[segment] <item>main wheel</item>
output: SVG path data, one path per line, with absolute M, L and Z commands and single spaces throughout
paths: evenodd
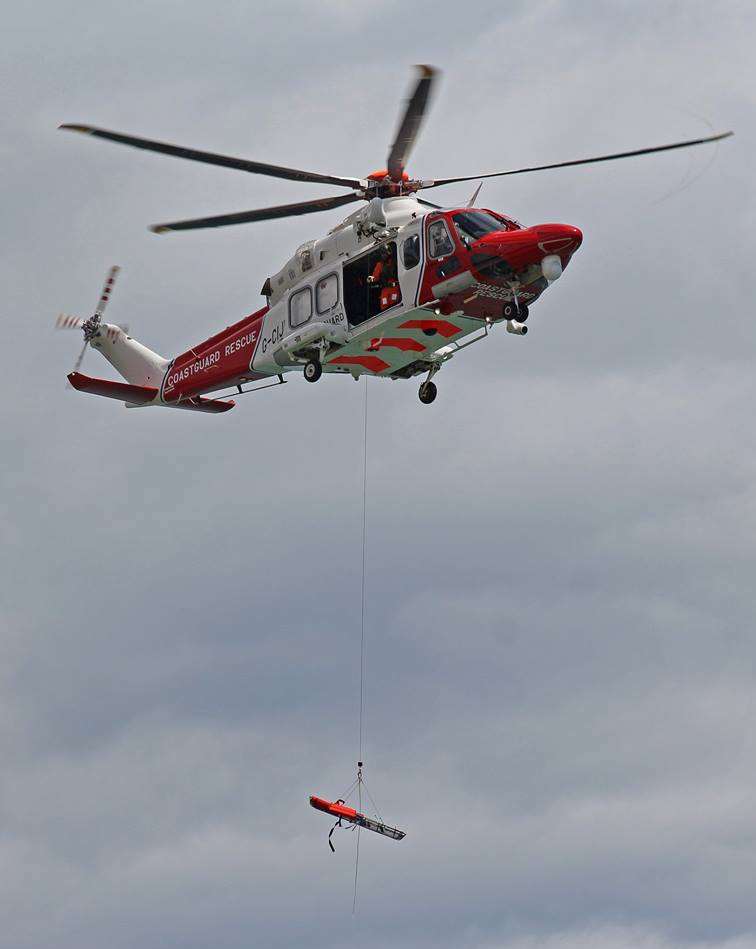
M 506 320 L 514 320 L 523 323 L 527 320 L 529 313 L 528 307 L 524 304 L 520 304 L 519 308 L 514 302 L 505 302 L 502 308 L 502 317 Z
M 424 404 L 430 404 L 435 400 L 437 393 L 437 386 L 431 381 L 421 384 L 419 391 L 419 399 Z
M 304 368 L 304 378 L 309 382 L 313 383 L 319 380 L 322 374 L 322 367 L 319 361 L 315 360 L 308 361 Z

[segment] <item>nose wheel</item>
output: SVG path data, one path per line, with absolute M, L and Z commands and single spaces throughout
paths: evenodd
M 322 374 L 322 368 L 321 363 L 317 360 L 310 360 L 305 365 L 303 373 L 306 381 L 313 383 L 318 381 Z
M 437 395 L 437 386 L 431 381 L 426 381 L 419 387 L 419 398 L 422 404 L 429 404 L 433 402 Z
M 529 313 L 527 305 L 523 304 L 518 305 L 514 302 L 508 302 L 503 304 L 502 313 L 503 318 L 508 321 L 514 320 L 523 324 L 528 319 Z

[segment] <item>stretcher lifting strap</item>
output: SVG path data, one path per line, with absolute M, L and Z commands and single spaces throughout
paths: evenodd
M 334 831 L 338 827 L 342 827 L 342 820 L 340 817 L 333 826 L 330 831 L 328 837 L 328 843 L 331 851 L 335 853 L 335 848 L 331 839 Z

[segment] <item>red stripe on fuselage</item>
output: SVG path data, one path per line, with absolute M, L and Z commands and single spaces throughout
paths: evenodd
M 376 352 L 384 348 L 394 348 L 403 351 L 423 352 L 428 348 L 418 341 L 410 337 L 404 337 L 400 338 L 377 338 L 371 341 L 368 352 Z
M 372 372 L 377 373 L 389 368 L 390 364 L 386 362 L 377 356 L 343 355 L 329 360 L 329 365 L 337 364 L 342 365 L 358 365 Z
M 265 374 L 252 371 L 251 365 L 260 336 L 261 327 L 268 308 L 266 307 L 232 325 L 174 359 L 164 379 L 161 395 L 163 401 L 171 403 L 244 381 L 265 378 Z

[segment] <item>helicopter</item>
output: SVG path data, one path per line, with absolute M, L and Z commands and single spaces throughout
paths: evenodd
M 58 328 L 83 330 L 84 346 L 68 381 L 75 389 L 124 402 L 127 407 L 155 405 L 212 413 L 226 412 L 236 404 L 230 396 L 285 383 L 284 374 L 297 370 L 309 384 L 317 382 L 323 373 L 401 379 L 425 376 L 419 387 L 420 402 L 430 405 L 438 395 L 434 377 L 450 359 L 503 324 L 510 335 L 524 338 L 531 306 L 559 279 L 582 242 L 582 231 L 573 225 L 556 223 L 525 225 L 498 211 L 475 206 L 483 179 L 617 160 L 716 142 L 733 135 L 730 131 L 690 140 L 593 157 L 487 173 L 435 179 L 413 178 L 405 168 L 428 109 L 439 71 L 423 64 L 402 113 L 385 168 L 362 178 L 323 174 L 187 148 L 81 124 L 63 124 L 60 128 L 166 155 L 283 179 L 350 188 L 349 193 L 297 203 L 153 225 L 155 234 L 258 222 L 325 211 L 359 202 L 363 205 L 322 237 L 302 243 L 282 268 L 264 280 L 264 306 L 172 359 L 159 355 L 131 337 L 126 327 L 102 322 L 119 268 L 112 268 L 93 316 L 85 320 L 61 314 Z M 419 193 L 448 184 L 481 181 L 466 205 L 446 208 L 421 198 Z M 118 382 L 88 376 L 79 371 L 87 346 L 97 349 L 126 381 Z

